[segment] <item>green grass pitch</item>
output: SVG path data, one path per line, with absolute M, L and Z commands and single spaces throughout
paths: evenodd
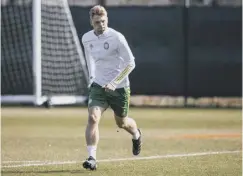
M 82 162 L 87 156 L 84 133 L 87 120 L 87 108 L 55 108 L 51 109 L 31 108 L 2 108 L 1 113 L 1 123 L 2 127 L 1 136 L 1 172 L 3 176 L 112 176 L 224 176 L 242 176 L 242 119 L 241 110 L 211 109 L 153 109 L 131 108 L 129 115 L 135 119 L 142 130 L 143 136 L 143 148 L 140 156 L 136 157 L 132 156 L 131 145 L 131 136 L 123 130 L 117 128 L 113 119 L 113 115 L 111 110 L 106 111 L 100 123 L 100 142 L 98 147 L 97 156 L 99 161 L 97 171 L 90 171 L 82 169 Z

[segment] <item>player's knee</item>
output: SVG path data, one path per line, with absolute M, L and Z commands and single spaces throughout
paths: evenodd
M 97 124 L 99 121 L 99 117 L 95 114 L 90 114 L 89 116 L 88 123 L 91 124 Z
M 104 109 L 100 107 L 94 106 L 96 107 L 93 107 L 89 108 L 88 124 L 94 125 L 92 124 L 98 124 L 100 120 L 102 113 L 105 109 Z
M 116 117 L 116 123 L 119 128 L 125 128 L 127 125 L 127 118 L 126 117 L 120 118 L 122 117 Z

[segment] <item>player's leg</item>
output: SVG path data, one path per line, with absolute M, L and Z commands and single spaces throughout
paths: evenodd
M 137 124 L 135 120 L 130 117 L 128 117 L 129 106 L 130 98 L 130 88 L 120 88 L 122 89 L 117 89 L 109 94 L 109 103 L 114 112 L 114 115 L 117 126 L 125 130 L 132 135 L 133 147 L 133 153 L 134 155 L 138 155 L 140 153 L 141 147 L 141 133 L 137 126 Z
M 89 107 L 88 111 L 89 113 L 88 118 L 88 122 L 86 128 L 85 134 L 87 147 L 89 155 L 96 159 L 96 148 L 98 144 L 99 140 L 99 122 L 103 112 L 105 111 L 105 108 L 101 107 L 97 105 L 95 106 Z
M 96 85 L 95 83 L 91 85 L 89 96 L 88 109 L 88 122 L 87 124 L 85 133 L 87 148 L 89 156 L 87 160 L 82 164 L 84 168 L 93 170 L 97 168 L 96 161 L 96 151 L 99 140 L 99 127 L 98 127 L 101 116 L 108 106 L 108 104 L 105 97 L 104 90 L 100 87 L 102 86 Z
M 136 124 L 135 120 L 130 117 L 126 116 L 125 117 L 115 114 L 114 114 L 116 122 L 119 128 L 122 128 L 128 132 L 132 135 L 132 142 L 133 144 L 132 151 L 134 155 L 138 155 L 140 153 L 141 149 L 142 142 L 141 139 L 141 133 L 140 129 L 137 128 L 137 124 Z

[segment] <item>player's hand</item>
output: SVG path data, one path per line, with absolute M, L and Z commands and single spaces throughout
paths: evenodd
M 117 88 L 112 84 L 110 83 L 102 87 L 105 88 L 105 91 L 113 91 Z

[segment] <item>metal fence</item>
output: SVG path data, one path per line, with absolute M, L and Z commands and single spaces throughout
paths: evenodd
M 192 6 L 241 6 L 243 1 L 239 0 L 68 0 L 68 3 L 72 6 L 91 6 L 96 4 L 100 4 L 108 6 L 168 6 L 179 5 L 183 5 L 187 3 Z M 31 0 L 2 0 L 1 3 L 2 5 L 15 4 L 25 4 L 30 3 L 33 1 Z

